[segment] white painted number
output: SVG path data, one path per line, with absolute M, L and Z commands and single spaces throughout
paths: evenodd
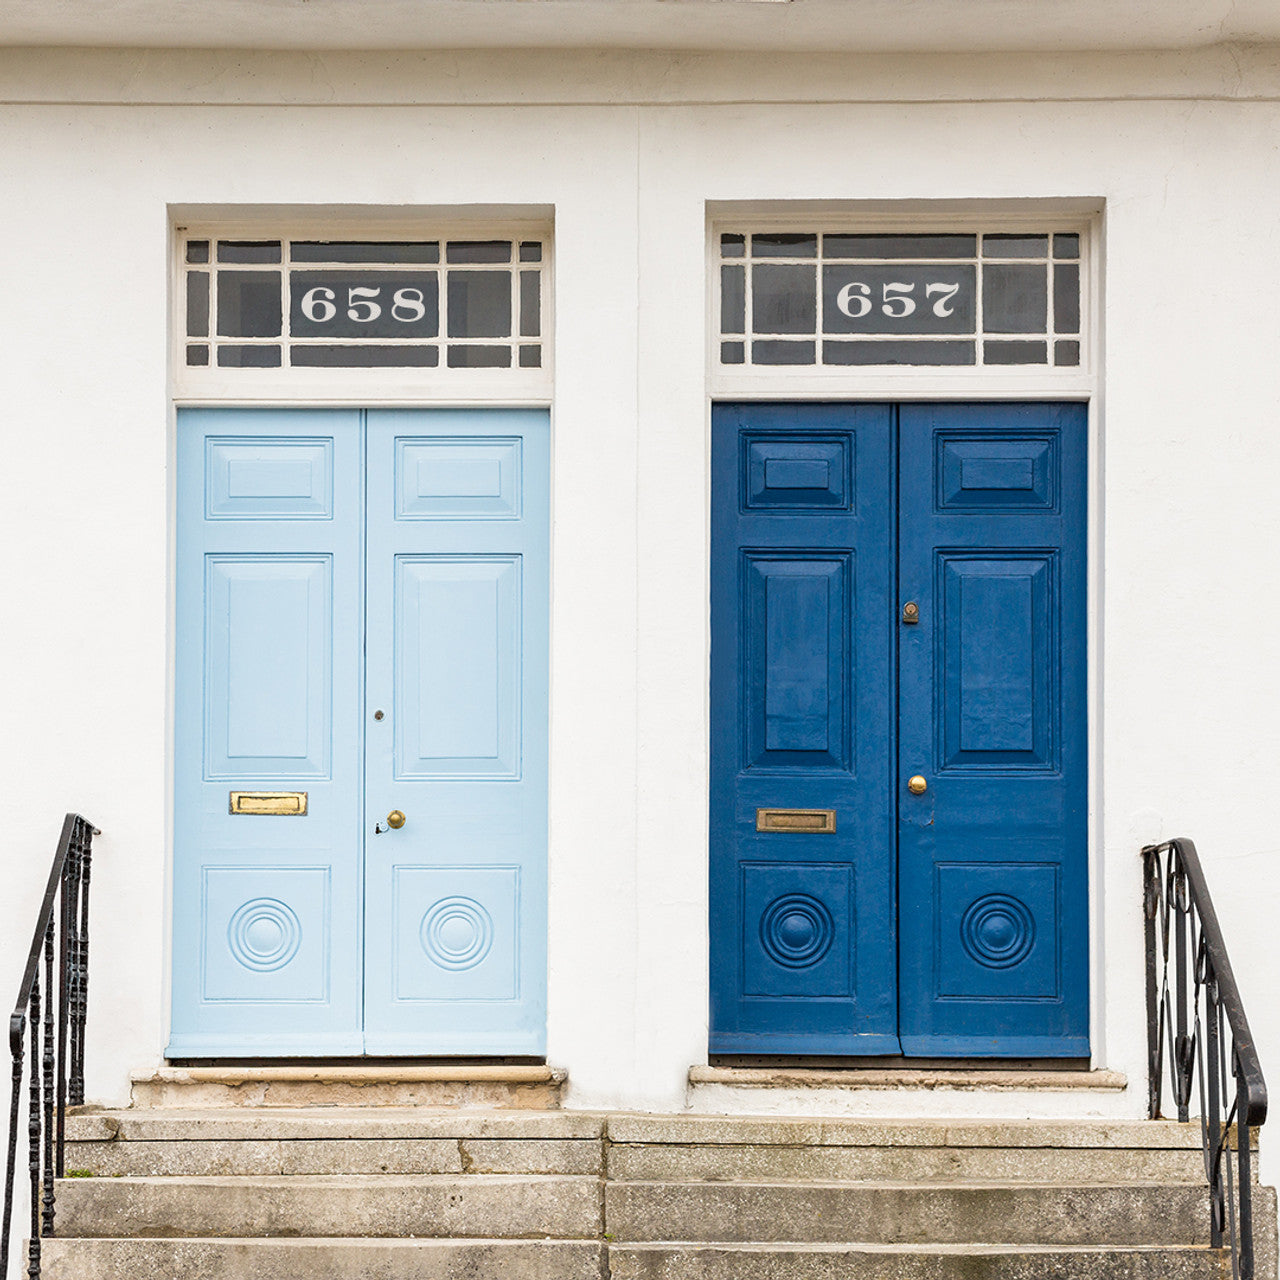
M 426 306 L 422 292 L 415 288 L 401 288 L 394 294 L 392 314 L 395 319 L 404 323 L 410 323 L 422 320 L 426 313 Z
M 872 308 L 870 297 L 870 287 L 864 283 L 853 282 L 844 286 L 837 296 L 837 307 L 848 317 L 854 319 L 860 318 L 869 313 Z
M 361 287 L 352 287 L 348 289 L 349 303 L 347 315 L 350 320 L 360 323 L 368 323 L 378 318 L 382 311 L 381 305 L 372 300 L 378 297 L 381 291 L 377 288 Z
M 958 284 L 932 283 L 926 286 L 926 296 L 931 297 L 937 294 L 943 295 L 933 304 L 933 313 L 940 317 L 947 317 L 953 314 L 952 302 L 960 287 Z
M 324 323 L 334 318 L 338 312 L 334 302 L 335 295 L 332 289 L 318 286 L 309 290 L 301 299 L 301 309 L 308 320 L 317 323 Z
M 916 286 L 912 283 L 885 283 L 883 287 L 883 304 L 881 308 L 884 314 L 892 318 L 903 318 L 913 313 L 917 309 L 915 300 L 907 296 Z

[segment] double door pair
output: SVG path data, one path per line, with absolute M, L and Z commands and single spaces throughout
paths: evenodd
M 711 879 L 712 1053 L 968 1057 L 1080 1057 L 1088 1055 L 1086 600 L 1086 410 L 1082 404 L 725 404 L 713 413 Z
M 544 1051 L 549 497 L 549 424 L 546 412 L 523 410 L 209 410 L 182 410 L 178 421 L 175 763 L 174 966 L 170 1057 L 443 1054 L 540 1054 Z

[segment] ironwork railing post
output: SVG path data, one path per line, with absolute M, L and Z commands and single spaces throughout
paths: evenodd
M 1158 985 L 1157 980 L 1157 920 L 1160 903 L 1160 865 L 1158 851 L 1146 848 L 1143 852 L 1144 895 L 1144 938 L 1146 961 L 1146 998 L 1148 1053 L 1148 1118 L 1157 1119 L 1160 1113 L 1161 1056 Z
M 1241 1076 L 1233 1055 L 1233 1072 L 1236 1076 L 1239 1105 L 1237 1113 L 1236 1138 L 1238 1166 L 1240 1239 L 1239 1252 L 1241 1280 L 1254 1280 L 1254 1253 L 1252 1212 L 1251 1129 L 1247 1121 L 1250 1100 L 1248 1082 Z
M 1206 979 L 1204 984 L 1206 1011 L 1205 1025 L 1206 1029 L 1205 1066 L 1207 1087 L 1206 1148 L 1206 1171 L 1210 1188 L 1211 1214 L 1211 1247 L 1218 1248 L 1222 1246 L 1226 1212 L 1226 1205 L 1222 1190 L 1222 1169 L 1221 1165 L 1222 1133 L 1219 1091 L 1221 1084 L 1219 1046 L 1220 1028 L 1216 984 L 1206 958 Z
M 1187 933 L 1189 924 L 1186 897 L 1185 874 L 1173 854 L 1170 861 L 1170 908 L 1174 915 L 1175 959 L 1175 978 L 1176 986 L 1175 1005 L 1176 1031 L 1173 1068 L 1175 1076 L 1175 1095 L 1179 1122 L 1189 1122 L 1190 1081 L 1189 1042 L 1187 1019 Z
M 30 998 L 30 1089 L 28 1103 L 28 1132 L 29 1146 L 28 1161 L 30 1192 L 30 1231 L 27 1268 L 29 1280 L 37 1280 L 40 1274 L 41 1184 L 41 1169 L 40 1164 L 41 1134 L 40 1049 L 39 1037 L 40 1032 L 41 995 L 38 971 Z
M 3 1211 L 3 1219 L 0 1223 L 0 1280 L 8 1276 L 8 1269 L 17 1165 L 18 1130 L 24 1067 L 25 1017 L 20 1019 L 15 1015 L 10 1031 L 12 1073 Z

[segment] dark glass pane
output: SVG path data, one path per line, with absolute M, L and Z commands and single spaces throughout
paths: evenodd
M 219 271 L 217 285 L 217 332 L 220 336 L 239 337 L 271 337 L 280 335 L 282 322 L 281 289 L 281 276 L 280 272 Z
M 433 270 L 378 271 L 336 268 L 328 270 L 296 270 L 290 274 L 290 324 L 293 337 L 410 339 L 436 337 L 439 332 L 439 294 L 438 273 Z
M 753 255 L 757 257 L 815 257 L 817 250 L 817 236 L 813 234 L 798 234 L 768 233 L 753 235 L 751 239 Z
M 823 345 L 823 363 L 827 365 L 910 365 L 936 366 L 974 365 L 976 361 L 975 343 L 971 341 L 908 340 L 890 341 L 826 341 Z
M 823 267 L 823 328 L 826 333 L 906 335 L 911 334 L 973 334 L 976 321 L 976 266 L 971 264 L 899 265 L 825 263 Z
M 209 262 L 210 245 L 208 240 L 188 241 L 186 248 L 186 262 L 190 264 L 205 264 Z
M 754 341 L 752 345 L 752 361 L 758 365 L 812 365 L 815 361 L 815 343 L 811 341 Z
M 453 337 L 507 337 L 512 333 L 512 273 L 505 271 L 450 271 L 447 280 L 448 336 Z
M 507 346 L 477 346 L 449 345 L 447 364 L 453 368 L 507 368 L 511 366 L 511 349 Z
M 739 258 L 745 256 L 745 236 L 740 234 L 723 234 L 721 238 L 721 256 L 727 258 Z
M 448 263 L 504 263 L 512 261 L 512 241 L 449 241 L 446 251 Z
M 247 263 L 252 264 L 281 262 L 281 243 L 277 241 L 219 241 L 217 254 L 219 263 Z
M 186 365 L 193 367 L 207 366 L 209 362 L 209 347 L 205 344 L 193 344 L 186 347 Z
M 1058 341 L 1054 344 L 1054 365 L 1061 367 L 1074 367 L 1080 365 L 1080 357 L 1081 345 L 1079 341 L 1072 340 Z
M 807 265 L 755 264 L 752 273 L 753 329 L 756 333 L 814 333 L 816 326 L 816 267 Z
M 209 316 L 210 282 L 209 273 L 202 271 L 188 271 L 187 279 L 186 333 L 190 337 L 207 337 L 209 333 Z
M 984 364 L 989 365 L 1021 365 L 1034 364 L 1043 365 L 1047 363 L 1047 343 L 1043 341 L 985 341 L 984 346 Z
M 527 337 L 536 337 L 540 335 L 540 273 L 536 271 L 522 271 L 520 275 L 520 335 Z
M 439 243 L 433 242 L 300 242 L 291 242 L 290 254 L 294 263 L 386 263 L 427 264 L 439 262 Z
M 823 237 L 823 254 L 828 258 L 887 259 L 944 259 L 973 258 L 977 256 L 977 235 L 881 234 L 849 235 L 845 234 L 834 235 L 830 234 Z
M 722 342 L 720 348 L 720 360 L 722 364 L 731 365 L 737 365 L 745 363 L 745 343 L 741 341 Z
M 1080 278 L 1078 265 L 1057 263 L 1054 267 L 1054 329 L 1060 333 L 1075 333 L 1080 331 Z
M 537 345 L 524 345 L 519 348 L 519 367 L 524 368 L 541 368 L 541 347 Z
M 745 267 L 738 265 L 721 265 L 721 332 L 731 334 L 745 333 L 746 324 L 745 313 Z
M 1053 239 L 1053 253 L 1055 258 L 1066 259 L 1078 259 L 1080 252 L 1080 238 L 1078 234 L 1054 234 Z
M 990 258 L 1043 258 L 1048 256 L 1048 236 L 996 234 L 983 236 L 983 256 Z
M 219 346 L 217 354 L 218 367 L 237 368 L 273 368 L 280 367 L 282 362 L 280 346 L 255 345 L 253 346 Z
M 440 361 L 438 347 L 406 344 L 396 345 L 291 345 L 290 352 L 291 365 L 299 367 L 436 367 Z
M 519 244 L 519 261 L 524 262 L 542 262 L 542 243 L 537 241 L 526 241 Z
M 990 333 L 1044 333 L 1047 328 L 1047 267 L 1040 265 L 986 265 L 983 269 L 983 330 Z

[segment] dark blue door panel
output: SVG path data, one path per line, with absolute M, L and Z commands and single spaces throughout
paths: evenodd
M 904 1052 L 910 1055 L 1063 1057 L 1088 1055 L 1086 600 L 1086 407 L 1074 404 L 905 405 L 900 411 L 900 599 L 919 604 L 919 624 L 900 628 L 899 812 L 900 1024 Z M 924 776 L 928 790 L 916 797 L 904 785 L 911 775 Z
M 711 894 L 712 976 L 712 1053 L 882 1054 L 899 1052 L 896 1034 L 892 653 L 893 413 L 887 405 L 718 405 L 713 412 Z M 758 830 L 758 810 L 834 811 L 834 831 L 816 832 L 786 826 L 814 819 L 782 815 L 779 830 Z
M 712 1053 L 1027 1057 L 1088 1055 L 1086 660 L 1086 407 L 1033 404 L 925 406 L 718 405 L 713 414 L 711 885 Z M 907 779 L 918 774 L 927 782 L 923 795 L 909 793 Z M 918 605 L 918 623 L 903 623 L 903 605 Z

